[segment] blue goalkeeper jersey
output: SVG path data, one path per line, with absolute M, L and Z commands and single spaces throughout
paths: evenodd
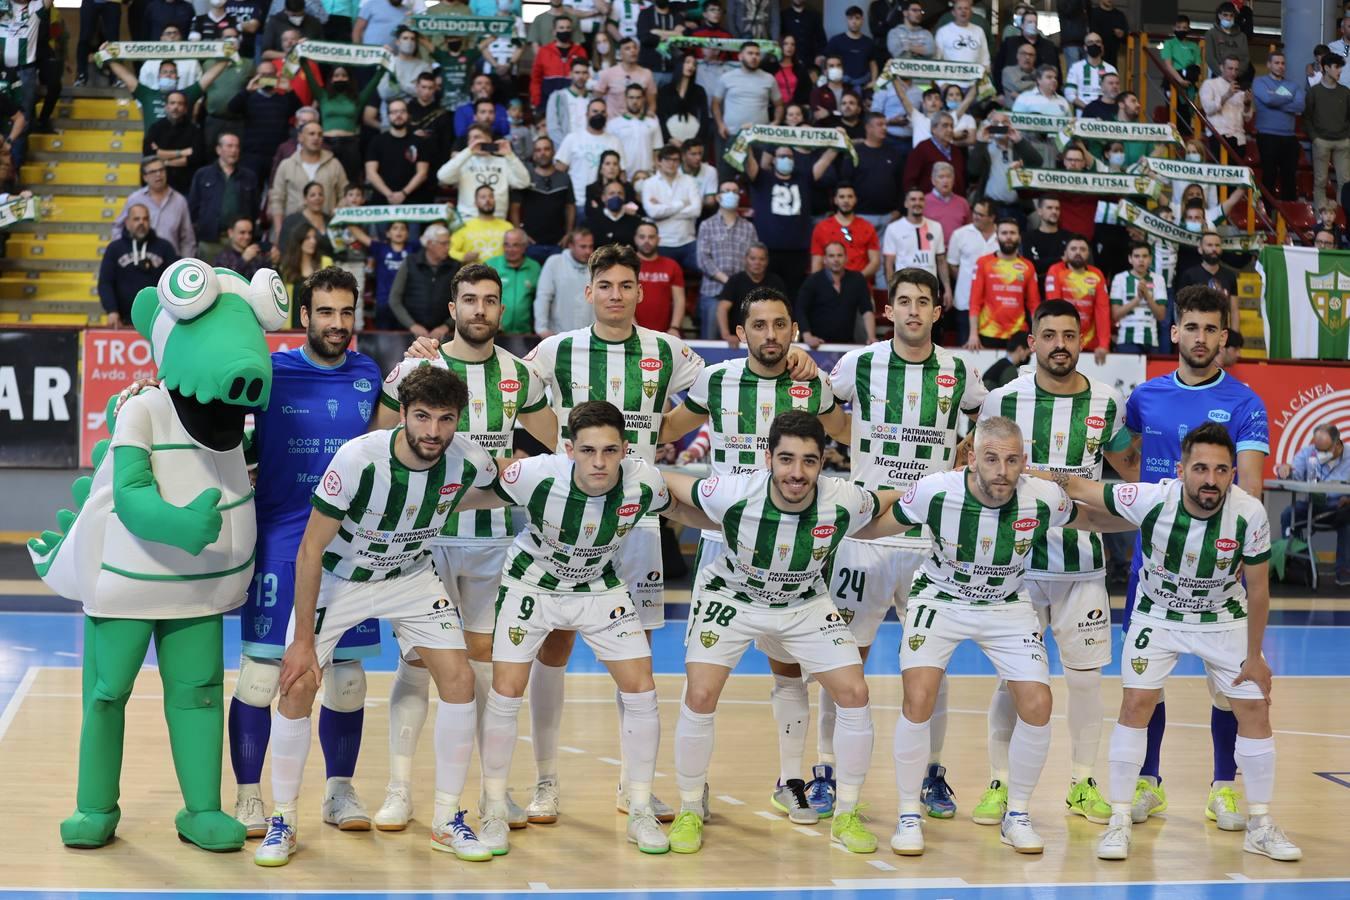
M 1126 404 L 1125 425 L 1132 433 L 1142 435 L 1140 481 L 1156 483 L 1164 479 L 1177 477 L 1176 468 L 1181 459 L 1181 441 L 1190 430 L 1208 422 L 1217 422 L 1226 426 L 1239 451 L 1254 450 L 1269 454 L 1269 430 L 1265 405 L 1256 393 L 1237 379 L 1221 371 L 1216 379 L 1201 386 L 1187 386 L 1178 379 L 1175 372 L 1153 378 L 1136 387 L 1131 393 Z
M 258 534 L 257 557 L 263 560 L 295 560 L 311 510 L 310 497 L 337 449 L 349 440 L 365 433 L 378 405 L 381 373 L 377 364 L 368 356 L 349 350 L 343 364 L 334 368 L 321 367 L 310 360 L 302 348 L 272 353 L 273 381 L 269 409 L 255 412 L 254 455 L 258 462 L 255 503 Z

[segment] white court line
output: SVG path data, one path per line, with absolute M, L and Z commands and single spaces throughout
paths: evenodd
M 619 760 L 608 757 L 596 757 L 597 761 L 614 766 L 622 766 L 621 761 Z
M 729 805 L 736 806 L 744 805 L 744 802 L 734 797 L 727 795 L 717 795 L 716 799 Z
M 987 885 L 973 885 L 959 878 L 898 878 L 884 879 L 869 878 L 865 879 L 832 879 L 833 887 L 845 889 L 874 889 L 883 888 L 900 890 L 909 889 L 962 888 L 975 887 L 983 889 Z M 1133 882 L 1128 884 L 1139 884 Z
M 1241 873 L 1225 873 L 1226 877 L 1234 881 L 1243 882 L 1250 882 L 1252 879 Z
M 564 745 L 559 745 L 558 749 L 564 752 L 579 755 L 584 755 L 587 751 L 575 747 Z
M 549 891 L 550 889 L 547 883 L 541 882 L 527 882 L 529 889 L 533 891 Z
M 69 658 L 80 658 L 81 654 L 69 651 L 54 651 L 52 655 Z
M 781 818 L 776 814 L 761 810 L 755 812 L 755 814 L 760 817 L 772 821 L 777 821 Z
M 821 835 L 821 832 L 805 826 L 794 826 L 793 830 L 794 830 L 807 836 L 813 837 L 817 837 Z M 843 849 L 847 852 L 846 848 L 839 847 Z
M 882 860 L 874 860 L 876 859 L 867 861 L 869 865 L 881 871 L 896 871 L 896 867 Z
M 8 648 L 8 649 L 20 652 L 37 652 L 37 649 L 33 647 L 23 646 L 19 646 L 15 645 Z
M 0 741 L 2 741 L 25 699 L 29 694 L 39 671 L 39 667 L 28 667 L 23 677 L 0 716 Z

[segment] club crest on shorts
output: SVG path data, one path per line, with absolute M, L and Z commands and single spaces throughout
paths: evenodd
M 720 637 L 717 633 L 710 631 L 704 631 L 700 633 L 700 641 L 705 648 L 711 648 L 719 641 Z
M 840 608 L 838 611 L 844 622 L 847 625 L 851 623 L 856 614 L 853 609 L 845 607 L 846 608 Z
M 911 635 L 907 640 L 907 643 L 911 651 L 917 651 L 924 643 L 926 639 L 926 636 L 921 634 Z
M 260 614 L 254 617 L 253 624 L 253 628 L 256 636 L 260 639 L 265 638 L 270 632 L 272 624 L 272 617 Z
M 508 637 L 514 645 L 520 645 L 526 635 L 526 629 L 516 626 L 508 628 Z
M 1148 667 L 1149 659 L 1141 657 L 1131 658 L 1131 667 L 1137 674 L 1142 675 Z

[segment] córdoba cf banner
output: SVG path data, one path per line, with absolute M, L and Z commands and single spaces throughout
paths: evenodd
M 1350 251 L 1319 250 L 1307 247 L 1267 246 L 1260 252 L 1259 269 L 1263 279 L 1262 308 L 1267 350 L 1270 358 L 1350 360 Z

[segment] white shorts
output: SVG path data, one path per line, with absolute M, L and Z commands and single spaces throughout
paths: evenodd
M 626 584 L 644 630 L 653 630 L 664 626 L 664 581 L 660 528 L 639 525 L 628 534 L 619 548 L 615 562 L 616 573 Z
M 432 545 L 431 552 L 436 571 L 449 597 L 460 611 L 466 631 L 477 634 L 492 634 L 495 621 L 496 600 L 505 561 L 511 541 L 480 540 L 449 545 Z
M 796 661 L 807 673 L 817 673 L 862 663 L 856 639 L 828 597 L 820 597 L 802 606 L 786 610 L 763 610 L 704 594 L 695 599 L 686 636 L 686 663 L 703 663 L 734 668 L 752 641 L 773 659 Z
M 1247 628 L 1243 626 L 1214 631 L 1168 627 L 1167 623 L 1137 614 L 1132 620 L 1122 648 L 1121 678 L 1123 687 L 1150 690 L 1161 689 L 1182 653 L 1193 654 L 1202 660 L 1211 686 L 1230 698 L 1247 699 L 1263 699 L 1260 686 L 1248 681 L 1235 687 L 1232 683 L 1239 673 L 1247 655 Z
M 888 610 L 894 606 L 902 619 L 912 577 L 931 553 L 930 549 L 879 544 L 868 541 L 845 539 L 834 556 L 829 584 L 832 598 L 861 646 L 871 646 Z
M 596 593 L 556 593 L 537 590 L 511 580 L 504 580 L 498 591 L 496 622 L 492 653 L 494 662 L 532 663 L 548 633 L 556 630 L 577 631 L 601 661 L 614 661 L 647 657 L 651 655 L 643 628 L 628 592 L 622 589 Z
M 1037 612 L 1042 630 L 1053 633 L 1063 666 L 1070 669 L 1085 670 L 1105 667 L 1111 660 L 1109 595 L 1103 577 L 1090 580 L 1066 581 L 1025 581 L 1027 592 Z
M 418 572 L 379 581 L 353 582 L 323 572 L 319 591 L 315 631 L 315 650 L 320 666 L 326 666 L 332 659 L 335 647 L 347 630 L 369 618 L 378 618 L 391 624 L 405 659 L 415 658 L 413 648 L 420 647 L 436 650 L 465 649 L 461 619 L 455 604 L 450 600 L 431 565 Z M 287 645 L 294 639 L 296 623 L 293 611 L 287 629 Z
M 974 641 L 994 665 L 1000 678 L 1009 681 L 1049 683 L 1047 656 L 1036 611 L 1029 602 L 1014 602 L 993 606 L 965 606 L 913 598 L 905 615 L 900 651 L 900 670 L 927 666 L 945 670 L 956 646 L 966 639 Z

